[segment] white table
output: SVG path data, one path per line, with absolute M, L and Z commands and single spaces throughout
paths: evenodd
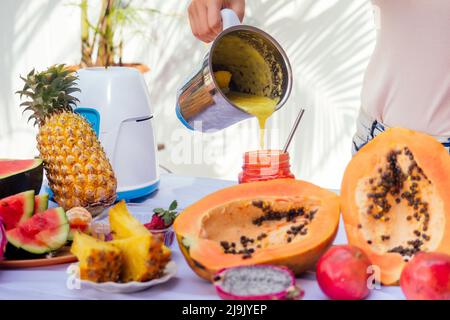
M 28 269 L 0 270 L 0 299 L 189 299 L 196 300 L 219 299 L 212 285 L 196 276 L 186 263 L 180 252 L 176 243 L 173 244 L 173 258 L 179 268 L 177 276 L 168 282 L 139 293 L 129 294 L 108 294 L 90 289 L 68 289 L 66 283 L 68 278 L 67 269 L 69 265 L 62 265 Z M 161 178 L 160 190 L 144 201 L 145 203 L 155 207 L 168 206 L 172 200 L 177 199 L 179 203 L 179 208 L 184 208 L 209 193 L 221 188 L 235 184 L 235 182 L 214 179 L 189 177 L 165 174 Z M 307 273 L 297 280 L 306 292 L 305 299 L 326 299 L 318 286 L 313 273 Z M 370 295 L 369 299 L 404 299 L 399 287 L 383 287 L 379 290 L 374 290 Z M 346 239 L 342 224 L 335 243 L 345 243 Z

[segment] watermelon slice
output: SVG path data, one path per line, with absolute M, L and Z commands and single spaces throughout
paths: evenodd
M 41 213 L 37 213 L 14 229 L 7 231 L 7 238 L 10 244 L 17 248 L 33 254 L 44 254 L 59 249 L 66 243 L 70 227 L 65 213 L 62 208 L 53 208 Z
M 28 190 L 33 190 L 37 195 L 39 192 L 42 184 L 43 176 L 43 162 L 41 159 L 19 160 L 14 160 L 0 159 L 0 198 L 2 198 L 16 194 Z
M 33 214 L 34 210 L 34 190 L 29 190 L 0 200 L 0 216 L 2 219 L 6 230 L 14 229 L 18 224 L 23 222 L 29 218 Z
M 39 195 L 35 196 L 34 211 L 34 213 L 38 213 L 46 211 L 48 208 L 49 194 L 47 193 L 46 193 Z

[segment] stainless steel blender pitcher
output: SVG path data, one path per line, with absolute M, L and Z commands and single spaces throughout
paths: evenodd
M 181 122 L 189 129 L 205 132 L 214 132 L 228 127 L 238 122 L 253 116 L 244 111 L 230 101 L 220 88 L 214 76 L 214 72 L 221 70 L 230 71 L 239 84 L 231 84 L 235 91 L 246 93 L 255 93 L 279 100 L 275 110 L 280 109 L 286 102 L 290 94 L 292 86 L 292 70 L 286 54 L 279 44 L 270 35 L 255 27 L 241 24 L 235 12 L 229 9 L 223 9 L 221 13 L 223 22 L 223 30 L 212 43 L 209 50 L 205 56 L 199 70 L 194 73 L 178 91 L 176 113 Z M 261 70 L 266 70 L 263 75 Z

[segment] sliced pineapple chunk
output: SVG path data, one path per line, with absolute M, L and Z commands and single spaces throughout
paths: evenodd
M 110 227 L 112 235 L 114 239 L 123 239 L 135 236 L 151 235 L 151 233 L 129 212 L 126 206 L 125 201 L 122 200 L 109 210 L 109 215 Z
M 117 282 L 120 278 L 122 263 L 122 255 L 121 250 L 106 242 L 101 241 L 83 233 L 76 232 L 74 238 L 71 249 L 71 252 L 79 259 L 80 274 L 80 278 L 84 280 L 89 280 L 95 282 L 109 282 L 107 281 Z
M 157 278 L 162 276 L 164 269 L 170 258 L 170 249 L 164 246 L 158 241 L 153 238 L 149 233 L 148 235 L 137 236 L 124 239 L 110 241 L 110 243 L 122 251 L 123 257 L 123 264 L 121 277 L 121 281 L 125 282 L 134 281 L 146 281 Z
M 109 242 L 122 251 L 123 255 L 124 264 L 122 268 L 121 279 L 123 282 L 134 281 L 147 281 L 159 277 L 163 274 L 166 264 L 170 261 L 171 251 L 158 238 L 153 236 L 128 210 L 123 200 L 110 209 L 109 216 L 111 232 L 114 240 Z

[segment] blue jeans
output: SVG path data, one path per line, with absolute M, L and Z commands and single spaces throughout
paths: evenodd
M 357 121 L 357 130 L 353 138 L 352 149 L 352 153 L 353 155 L 361 149 L 362 147 L 379 134 L 389 128 L 389 127 L 373 118 L 361 109 Z M 450 137 L 435 136 L 436 139 L 443 144 L 443 145 L 447 150 L 450 154 Z

